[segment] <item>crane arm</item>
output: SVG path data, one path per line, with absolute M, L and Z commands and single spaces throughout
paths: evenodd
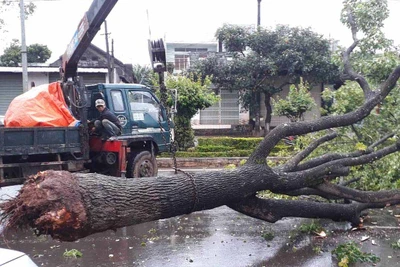
M 104 21 L 110 12 L 118 1 L 119 0 L 94 0 L 91 5 L 89 9 L 85 14 L 79 24 L 77 29 L 64 54 L 62 57 L 61 73 L 62 81 L 64 82 L 71 78 L 76 77 L 78 63 L 81 57 L 91 43 L 96 34 L 99 30 L 101 25 Z

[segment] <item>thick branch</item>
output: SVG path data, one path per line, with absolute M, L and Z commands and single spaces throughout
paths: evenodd
M 343 186 L 330 183 L 327 181 L 315 187 L 315 188 L 325 193 L 342 198 L 350 199 L 353 200 L 364 203 L 385 203 L 400 202 L 400 190 L 394 190 L 370 191 L 361 191 Z
M 368 98 L 372 92 L 367 81 L 366 80 L 363 76 L 355 72 L 354 71 L 351 66 L 350 59 L 350 55 L 358 44 L 359 42 L 358 38 L 357 37 L 358 28 L 351 9 L 349 7 L 347 11 L 348 17 L 348 22 L 350 25 L 352 33 L 353 43 L 343 54 L 344 70 L 344 74 L 348 80 L 357 81 L 364 93 L 365 98 Z
M 262 199 L 255 197 L 250 197 L 242 202 L 228 206 L 237 211 L 249 216 L 270 222 L 275 222 L 285 217 L 323 218 L 327 218 L 336 221 L 348 221 L 355 225 L 360 224 L 360 212 L 369 208 L 376 208 L 385 207 L 387 203 L 368 203 L 336 204 L 305 201 L 301 201 Z

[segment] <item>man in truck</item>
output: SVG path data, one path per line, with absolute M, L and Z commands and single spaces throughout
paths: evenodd
M 121 133 L 122 127 L 118 118 L 106 107 L 105 102 L 103 99 L 98 99 L 95 101 L 95 105 L 97 109 L 100 113 L 100 117 L 94 121 L 95 132 L 101 135 L 103 140 L 108 140 L 112 141 L 116 140 L 117 135 L 121 135 Z

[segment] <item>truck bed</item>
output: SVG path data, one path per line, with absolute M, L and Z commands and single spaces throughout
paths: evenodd
M 81 153 L 81 144 L 79 128 L 75 127 L 43 127 L 21 128 L 12 128 L 0 127 L 0 156 L 32 155 L 38 154 L 59 153 Z
M 85 135 L 81 134 L 81 129 L 76 127 L 38 127 L 14 128 L 0 127 L 0 187 L 8 185 L 21 183 L 30 175 L 35 174 L 40 171 L 51 169 L 60 170 L 79 171 L 84 169 L 84 165 L 87 160 L 86 152 L 84 154 L 85 146 L 81 145 L 88 142 L 84 141 Z

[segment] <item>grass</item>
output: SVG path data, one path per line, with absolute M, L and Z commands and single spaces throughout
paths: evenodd
M 83 256 L 82 252 L 81 252 L 76 249 L 72 249 L 70 250 L 66 250 L 63 254 L 64 257 L 69 258 L 79 258 Z
M 337 258 L 339 262 L 338 265 L 340 267 L 347 267 L 357 262 L 361 262 L 376 263 L 380 261 L 380 258 L 375 255 L 371 253 L 366 253 L 361 251 L 357 244 L 353 241 L 342 244 L 341 244 L 332 251 L 332 252 Z

